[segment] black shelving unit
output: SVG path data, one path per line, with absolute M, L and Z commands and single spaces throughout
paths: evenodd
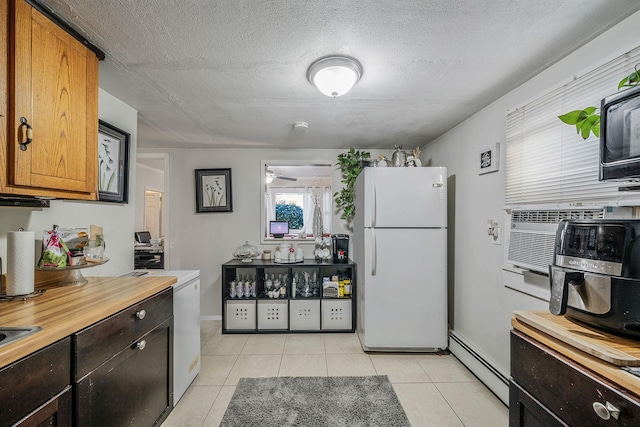
M 323 332 L 354 332 L 356 321 L 356 298 L 357 294 L 356 273 L 356 266 L 351 260 L 347 263 L 317 262 L 311 259 L 295 263 L 279 263 L 269 260 L 253 260 L 249 263 L 244 263 L 237 258 L 222 264 L 222 333 L 254 333 Z M 347 296 L 330 298 L 323 295 L 322 277 L 343 276 L 351 280 L 351 294 Z M 294 297 L 292 291 L 292 281 L 294 276 L 303 277 L 305 272 L 312 278 L 315 272 L 319 285 L 317 291 L 307 296 L 298 291 Z M 229 284 L 239 278 L 246 282 L 247 278 L 255 282 L 255 295 L 233 296 Z M 285 295 L 269 296 L 266 284 L 266 277 L 287 278 L 284 284 L 286 291 Z

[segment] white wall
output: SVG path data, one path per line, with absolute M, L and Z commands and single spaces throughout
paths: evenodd
M 92 224 L 102 226 L 106 243 L 106 256 L 111 260 L 102 266 L 94 267 L 82 273 L 86 276 L 104 276 L 117 275 L 133 269 L 133 247 L 135 192 L 131 186 L 135 181 L 135 166 L 130 169 L 129 179 L 130 187 L 128 204 L 121 204 L 98 202 L 51 200 L 51 208 L 38 209 L 14 207 L 0 207 L 0 257 L 6 260 L 6 240 L 7 232 L 21 227 L 35 232 L 37 240 L 41 240 L 43 231 L 50 228 L 55 224 L 64 227 L 88 227 Z M 137 111 L 100 89 L 99 94 L 99 118 L 130 133 L 130 164 L 135 163 L 137 124 Z M 40 252 L 40 247 L 37 243 L 36 252 L 36 263 Z M 2 265 L 7 265 L 6 261 Z
M 262 160 L 302 160 L 335 164 L 338 155 L 346 150 L 302 150 L 244 149 L 240 150 L 226 149 L 187 149 L 170 151 L 167 202 L 169 217 L 165 245 L 169 254 L 165 261 L 167 269 L 199 269 L 201 273 L 201 316 L 221 316 L 221 265 L 232 258 L 231 252 L 246 240 L 262 249 L 274 249 L 260 244 L 261 164 Z M 232 168 L 232 180 L 233 213 L 195 213 L 195 184 L 194 169 Z M 349 233 L 338 214 L 333 214 L 332 233 Z M 332 188 L 334 192 L 342 188 L 340 170 L 334 169 L 332 180 Z M 313 252 L 305 249 L 308 257 Z M 384 153 L 390 157 L 391 151 Z
M 504 373 L 509 374 L 509 342 L 510 320 L 513 310 L 547 310 L 547 303 L 540 300 L 504 287 L 501 278 L 504 246 L 492 244 L 486 232 L 487 219 L 497 219 L 504 231 L 504 168 L 505 112 L 530 100 L 571 79 L 574 74 L 587 71 L 637 46 L 640 41 L 637 36 L 640 25 L 640 12 L 625 21 L 487 107 L 424 148 L 424 157 L 433 159 L 434 164 L 447 166 L 454 195 L 449 204 L 455 209 L 449 223 L 453 238 L 450 242 L 450 259 L 454 273 L 450 279 L 450 295 L 453 299 L 450 319 L 454 330 L 480 351 Z M 477 151 L 496 143 L 501 142 L 500 172 L 478 176 L 474 162 Z

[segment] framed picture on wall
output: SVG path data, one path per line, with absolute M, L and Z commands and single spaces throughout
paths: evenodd
M 499 143 L 495 143 L 495 144 L 479 151 L 477 153 L 475 160 L 477 163 L 478 174 L 480 175 L 492 172 L 495 172 L 499 170 Z
M 231 175 L 231 168 L 224 169 L 195 169 L 196 201 L 196 213 L 227 212 L 232 212 L 232 198 Z
M 101 201 L 121 203 L 128 203 L 128 198 L 129 153 L 129 140 L 130 134 L 106 122 L 99 120 L 98 144 L 98 199 Z

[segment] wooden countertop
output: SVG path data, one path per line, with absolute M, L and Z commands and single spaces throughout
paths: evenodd
M 0 368 L 51 344 L 159 292 L 171 286 L 177 279 L 172 276 L 144 277 L 88 277 L 88 283 L 78 286 L 45 286 L 46 292 L 42 295 L 22 301 L 0 301 L 0 327 L 21 327 L 40 326 L 42 330 L 0 348 Z
M 635 394 L 640 397 L 640 378 L 624 370 L 619 366 L 604 360 L 591 352 L 566 342 L 549 334 L 545 329 L 553 327 L 553 323 L 557 322 L 559 326 L 554 335 L 560 336 L 559 330 L 563 334 L 573 334 L 576 341 L 585 336 L 589 336 L 591 340 L 595 340 L 600 348 L 598 352 L 608 347 L 606 354 L 619 356 L 621 352 L 627 355 L 637 355 L 640 350 L 640 341 L 615 336 L 615 345 L 611 345 L 612 335 L 591 328 L 560 316 L 548 317 L 546 312 L 532 312 L 518 311 L 517 316 L 512 318 L 511 323 L 513 328 L 523 333 L 607 379 L 613 383 Z M 537 316 L 543 318 L 548 322 L 541 328 L 533 326 L 531 320 Z M 565 322 L 569 322 L 573 325 L 567 330 Z M 601 334 L 605 334 L 601 339 L 597 336 Z M 524 319 L 529 319 L 525 323 Z

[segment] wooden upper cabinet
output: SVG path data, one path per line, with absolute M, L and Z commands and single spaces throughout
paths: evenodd
M 93 200 L 97 199 L 98 79 L 98 58 L 94 53 L 65 31 L 23 0 L 10 0 L 8 14 L 9 24 L 8 45 L 9 51 L 8 84 L 8 118 L 7 159 L 8 169 L 3 193 Z M 29 144 L 21 148 L 21 143 L 26 141 L 29 135 L 32 139 Z

